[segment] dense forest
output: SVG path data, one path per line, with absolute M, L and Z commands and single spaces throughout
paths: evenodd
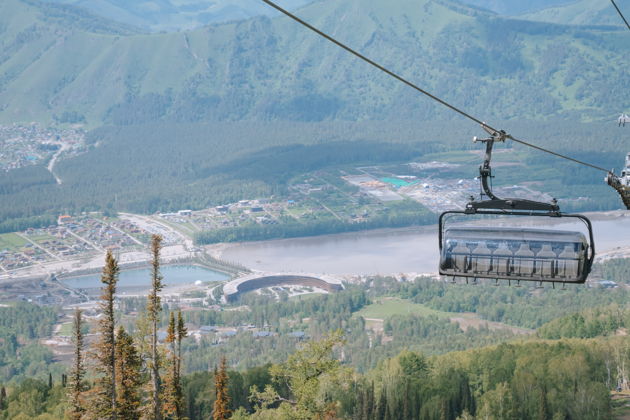
M 206 419 L 220 412 L 235 418 L 285 419 L 308 418 L 370 419 L 575 418 L 610 419 L 615 406 L 609 393 L 617 388 L 627 389 L 629 382 L 625 367 L 630 361 L 630 348 L 624 333 L 630 325 L 627 289 L 572 287 L 567 290 L 456 285 L 423 278 L 402 282 L 392 278 L 373 277 L 364 285 L 346 285 L 344 292 L 293 299 L 282 293 L 279 300 L 266 294 L 245 294 L 227 310 L 186 310 L 177 328 L 177 307 L 159 301 L 160 280 L 158 264 L 155 291 L 146 298 L 115 298 L 111 280 L 117 278 L 115 260 L 110 256 L 103 273 L 104 285 L 100 315 L 89 327 L 93 335 L 88 348 L 81 347 L 89 372 L 79 383 L 72 379 L 78 370 L 55 362 L 50 352 L 34 341 L 50 335 L 60 310 L 24 303 L 0 308 L 2 378 L 0 382 L 0 419 L 52 419 L 72 414 L 75 407 L 93 400 L 96 408 L 107 387 L 107 360 L 97 355 L 109 347 L 105 332 L 117 329 L 114 350 L 122 364 L 116 366 L 118 390 L 132 390 L 119 396 L 120 407 L 153 407 L 151 323 L 168 335 L 160 344 L 160 377 L 165 381 L 159 395 L 170 418 Z M 218 333 L 195 339 L 184 337 L 185 324 L 189 329 L 204 325 L 232 327 L 238 332 L 226 342 Z M 248 324 L 268 334 L 258 337 L 246 330 L 236 330 Z M 87 328 L 73 325 L 75 341 Z M 477 322 L 466 325 L 466 320 L 494 320 L 498 325 Z M 620 263 L 605 262 L 603 266 L 620 267 L 628 261 Z M 412 305 L 405 311 L 393 309 L 396 305 Z M 383 315 L 367 315 L 379 307 Z M 373 317 L 383 317 L 376 325 Z
M 123 127 L 106 127 L 89 132 L 90 150 L 85 154 L 60 162 L 56 171 L 64 183 L 57 185 L 49 171 L 39 167 L 24 168 L 25 176 L 14 176 L 12 172 L 0 174 L 0 231 L 8 231 L 45 223 L 58 214 L 97 210 L 148 213 L 172 211 L 185 208 L 200 209 L 245 199 L 286 197 L 289 186 L 301 175 L 320 170 L 340 169 L 352 172 L 361 166 L 438 161 L 460 164 L 452 173 L 437 174 L 425 171 L 416 175 L 472 178 L 478 175 L 479 156 L 469 152 L 479 149 L 468 140 L 481 132 L 475 127 L 459 122 L 359 122 L 301 123 L 293 122 L 207 123 L 190 125 L 158 124 Z M 544 192 L 558 198 L 564 211 L 609 210 L 622 206 L 616 192 L 605 185 L 597 173 L 508 143 L 497 147 L 495 158 L 498 166 L 503 162 L 510 162 L 509 166 L 496 167 L 495 186 L 509 186 L 525 181 L 544 186 Z M 600 123 L 585 124 L 561 122 L 535 123 L 522 121 L 508 123 L 520 137 L 541 144 L 553 144 L 554 148 L 605 167 L 618 167 L 623 161 L 624 136 L 616 130 L 599 143 L 590 142 L 591 138 L 608 129 Z M 448 137 L 443 132 L 445 123 L 450 127 Z M 246 235 L 241 231 L 229 233 L 235 236 Z M 251 230 L 246 236 L 261 235 Z
M 201 372 L 184 376 L 182 389 L 186 404 L 182 414 L 192 420 L 216 418 L 217 396 L 225 395 L 226 411 L 234 419 L 305 419 L 328 418 L 372 420 L 395 419 L 471 419 L 475 418 L 526 419 L 554 419 L 558 418 L 611 419 L 613 407 L 609 390 L 627 379 L 623 366 L 629 356 L 627 342 L 621 338 L 589 340 L 532 341 L 500 345 L 430 357 L 417 352 L 405 350 L 392 358 L 382 360 L 376 368 L 362 375 L 355 372 L 341 361 L 341 354 L 346 351 L 341 333 L 334 333 L 302 346 L 283 363 L 261 366 L 239 371 L 228 371 L 220 393 L 217 384 L 217 373 Z M 64 384 L 52 381 L 28 380 L 8 389 L 7 396 L 0 399 L 0 418 L 45 420 L 61 418 L 66 408 Z
M 50 336 L 53 326 L 57 320 L 59 309 L 54 307 L 42 307 L 25 303 L 21 303 L 10 307 L 0 307 L 0 381 L 6 382 L 14 378 L 33 377 L 40 377 L 52 371 L 59 372 L 64 368 L 57 366 L 51 367 L 53 360 L 53 355 L 51 351 L 37 342 L 40 338 Z

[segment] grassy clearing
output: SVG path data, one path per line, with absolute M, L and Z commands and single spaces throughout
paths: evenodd
M 14 233 L 9 233 L 7 234 L 0 234 L 0 251 L 4 250 L 8 250 L 10 252 L 19 250 L 22 247 L 28 242 Z
M 72 327 L 73 327 L 71 322 L 67 322 L 62 324 L 60 330 L 59 328 L 58 335 L 61 336 L 72 336 Z
M 361 316 L 365 318 L 383 319 L 395 315 L 402 315 L 413 314 L 425 316 L 431 315 L 446 318 L 450 317 L 452 314 L 432 309 L 420 304 L 417 304 L 405 299 L 395 298 L 383 298 L 378 300 L 374 303 L 365 307 L 359 311 L 355 313 L 355 316 Z
M 36 243 L 55 240 L 56 238 L 46 233 L 41 233 L 43 234 L 29 235 L 28 236 L 29 240 L 30 240 Z

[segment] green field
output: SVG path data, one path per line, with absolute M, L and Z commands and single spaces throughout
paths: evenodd
M 56 238 L 46 233 L 40 233 L 42 234 L 33 235 L 29 235 L 28 238 L 32 241 L 37 243 L 42 242 L 55 240 Z
M 28 242 L 18 235 L 11 233 L 7 234 L 0 234 L 0 251 L 6 250 L 10 251 L 17 251 Z
M 365 307 L 359 311 L 355 313 L 355 316 L 361 316 L 365 318 L 369 318 L 384 319 L 391 316 L 396 315 L 418 314 L 419 315 L 427 316 L 431 315 L 439 317 L 449 317 L 451 314 L 444 312 L 431 309 L 423 305 L 414 303 L 406 299 L 394 298 L 383 298 L 378 300 L 374 303 Z

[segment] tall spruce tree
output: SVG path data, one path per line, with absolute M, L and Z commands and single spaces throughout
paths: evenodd
M 85 410 L 82 401 L 82 394 L 84 390 L 83 380 L 85 373 L 83 349 L 84 351 L 84 341 L 82 311 L 76 308 L 74 315 L 73 324 L 74 358 L 70 377 L 70 385 L 67 390 L 68 402 L 69 402 L 68 417 L 72 420 L 80 420 Z M 65 374 L 62 378 L 62 382 L 65 387 Z
M 176 373 L 177 371 L 176 392 L 176 411 L 177 419 L 183 418 L 184 414 L 184 398 L 181 378 L 182 378 L 181 370 L 182 350 L 182 340 L 187 337 L 188 333 L 182 315 L 181 310 L 178 310 L 177 325 L 176 329 L 177 339 L 177 366 Z
M 229 418 L 231 414 L 229 407 L 230 399 L 228 393 L 228 383 L 229 379 L 227 373 L 227 361 L 224 355 L 221 360 L 219 369 L 215 371 L 215 390 L 216 398 L 214 403 L 213 420 L 221 420 Z
M 121 326 L 118 330 L 116 338 L 116 368 L 117 390 L 117 401 L 118 415 L 121 419 L 128 420 L 136 420 L 140 418 L 140 403 L 141 401 L 140 390 L 142 383 L 141 366 L 142 368 L 142 360 L 134 344 L 133 339 Z
M 100 419 L 110 419 L 115 420 L 117 417 L 115 353 L 115 332 L 114 301 L 119 272 L 118 264 L 111 251 L 106 253 L 106 262 L 101 279 L 103 285 L 100 306 L 102 317 L 99 321 L 98 328 L 99 340 L 95 347 L 96 370 L 99 376 L 95 382 L 96 388 L 96 399 L 90 414 L 94 417 Z
M 387 402 L 385 389 L 384 386 L 381 390 L 379 399 L 376 408 L 375 413 L 375 417 L 374 415 L 375 420 L 384 420 L 385 418 L 386 413 L 387 409 Z
M 0 387 L 0 410 L 5 410 L 7 405 L 7 395 L 6 390 L 4 386 Z
M 172 418 L 178 420 L 183 418 L 184 408 L 184 402 L 182 385 L 181 380 L 181 342 L 187 335 L 187 331 L 180 310 L 178 314 L 176 323 L 174 312 L 170 312 L 169 324 L 167 330 L 167 334 L 166 341 L 169 345 L 170 358 L 169 363 L 169 372 L 165 379 L 164 392 L 164 412 L 168 418 Z
M 163 410 L 166 418 L 178 418 L 176 413 L 177 395 L 177 385 L 178 377 L 177 373 L 178 361 L 178 355 L 176 351 L 177 335 L 174 312 L 170 312 L 166 338 L 165 340 L 168 345 L 170 357 L 169 356 L 168 372 L 164 381 L 164 393 Z
M 158 343 L 157 332 L 161 309 L 161 300 L 159 294 L 163 287 L 162 280 L 163 278 L 160 272 L 160 262 L 159 260 L 161 248 L 162 236 L 153 234 L 151 242 L 151 252 L 152 256 L 151 273 L 152 287 L 148 296 L 147 311 L 148 318 L 151 325 L 150 360 L 149 366 L 151 375 L 151 382 L 152 386 L 151 393 L 151 415 L 153 420 L 162 420 L 161 398 L 160 393 L 161 389 L 160 366 Z

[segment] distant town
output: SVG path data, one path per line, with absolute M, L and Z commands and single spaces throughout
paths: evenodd
M 44 128 L 35 123 L 29 125 L 0 125 L 0 172 L 43 163 L 49 164 L 49 171 L 54 165 L 54 159 L 62 153 L 69 157 L 85 151 L 85 132 L 79 129 L 60 129 Z

